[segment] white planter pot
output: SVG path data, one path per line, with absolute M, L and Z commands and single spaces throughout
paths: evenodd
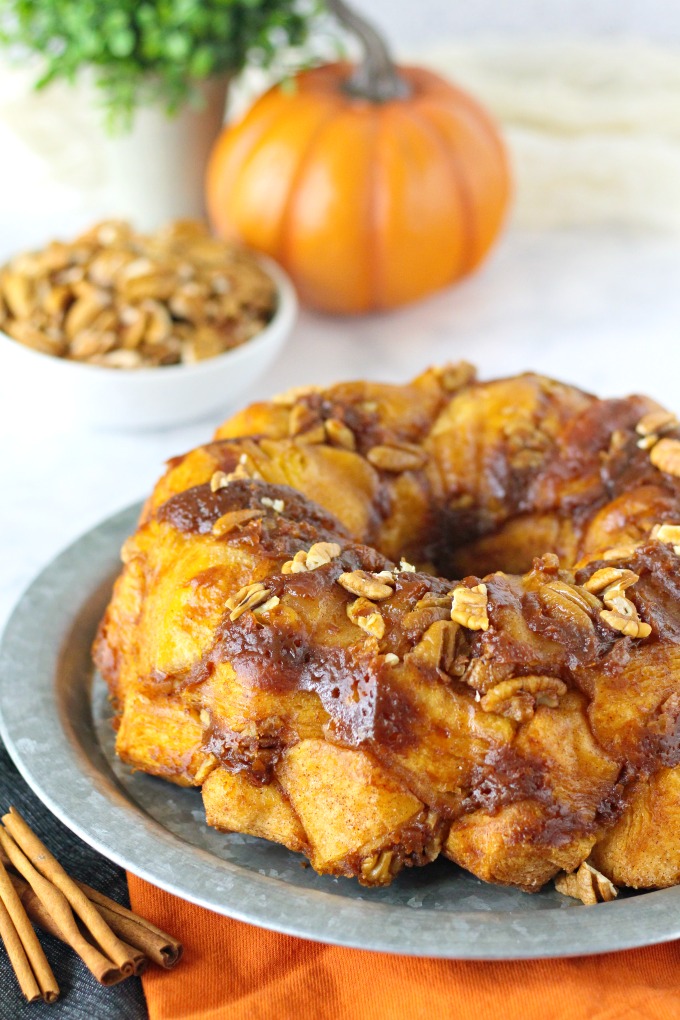
M 203 217 L 204 174 L 208 155 L 223 123 L 228 82 L 227 76 L 206 82 L 204 108 L 197 110 L 186 106 L 175 118 L 168 118 L 160 107 L 138 108 L 131 133 L 112 137 L 105 132 L 101 97 L 85 76 L 75 87 L 59 82 L 38 93 L 31 86 L 36 73 L 0 66 L 0 177 L 5 195 L 12 194 L 12 202 L 6 202 L 0 232 L 0 258 L 20 249 L 43 244 L 53 236 L 68 236 L 98 219 L 116 216 L 130 219 L 140 229 L 152 229 L 174 217 Z
M 136 112 L 131 132 L 112 137 L 104 136 L 102 152 L 111 215 L 132 220 L 140 230 L 152 230 L 171 218 L 182 217 L 202 218 L 205 214 L 204 199 L 204 181 L 206 165 L 211 148 L 219 133 L 224 117 L 228 79 L 224 77 L 207 82 L 204 88 L 205 105 L 200 111 L 186 106 L 174 117 L 169 117 L 158 107 L 141 107 Z

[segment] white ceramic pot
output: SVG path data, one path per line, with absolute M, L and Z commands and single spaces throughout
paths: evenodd
M 170 117 L 159 107 L 143 106 L 136 110 L 131 131 L 113 136 L 104 135 L 102 148 L 103 166 L 108 194 L 110 215 L 131 220 L 141 230 L 154 230 L 170 219 L 180 217 L 203 218 L 205 214 L 204 201 L 204 180 L 208 156 L 223 124 L 227 95 L 228 77 L 208 80 L 202 90 L 205 104 L 200 110 L 186 105 L 176 116 Z
M 4 194 L 13 196 L 3 211 L 0 235 L 0 258 L 14 250 L 44 243 L 45 236 L 68 236 L 90 225 L 95 220 L 116 216 L 130 219 L 138 229 L 150 230 L 175 217 L 203 217 L 204 176 L 208 155 L 223 123 L 229 76 L 209 80 L 204 87 L 205 104 L 199 110 L 186 105 L 176 117 L 168 117 L 161 107 L 143 106 L 136 111 L 131 133 L 112 136 L 106 133 L 101 98 L 89 75 L 82 75 L 74 86 L 60 81 L 41 91 L 34 91 L 35 69 L 10 68 L 0 62 L 0 148 Z
M 194 364 L 183 364 L 131 370 L 115 369 L 66 360 L 38 352 L 17 342 L 0 331 L 0 404 L 4 414 L 19 421 L 25 407 L 45 422 L 64 419 L 88 427 L 123 430 L 131 430 L 170 427 L 200 419 L 218 411 L 224 417 L 229 409 L 244 403 L 250 386 L 272 363 L 290 335 L 297 314 L 297 300 L 292 284 L 282 269 L 270 259 L 258 256 L 277 287 L 277 309 L 271 321 L 259 334 L 237 348 Z

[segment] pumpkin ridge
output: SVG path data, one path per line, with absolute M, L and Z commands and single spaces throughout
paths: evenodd
M 490 142 L 495 152 L 507 164 L 507 149 L 486 110 L 464 91 L 452 85 L 451 87 L 460 103 L 456 111 L 465 116 L 466 123 L 479 129 L 484 138 Z M 451 115 L 451 105 L 445 101 L 443 96 L 432 94 L 421 93 L 414 99 L 413 107 L 422 107 L 424 113 L 429 105 L 448 115 Z
M 232 185 L 243 171 L 245 165 L 268 132 L 272 130 L 286 113 L 286 108 L 277 103 L 278 97 L 273 89 L 261 96 L 256 105 L 261 107 L 258 120 L 253 123 L 246 124 L 246 117 L 242 118 L 231 127 L 232 132 L 240 132 L 236 137 L 223 135 L 219 140 L 210 158 L 206 175 L 209 216 L 213 223 L 221 223 L 222 219 L 221 209 L 225 204 L 221 194 L 229 189 L 223 165 L 233 160 L 233 165 L 230 177 Z M 243 151 L 236 156 L 232 154 L 239 148 L 239 143 L 243 144 Z M 223 139 L 229 142 L 228 155 L 224 154 L 228 147 L 221 144 Z M 250 134 L 250 140 L 244 141 L 246 134 Z
M 438 97 L 422 95 L 413 106 L 447 142 L 446 123 L 450 124 L 454 129 L 463 129 L 482 148 L 483 158 L 486 162 L 495 159 L 495 182 L 498 188 L 496 213 L 490 241 L 484 237 L 484 230 L 480 230 L 477 218 L 477 248 L 471 252 L 468 270 L 474 269 L 487 253 L 490 245 L 497 235 L 503 221 L 507 217 L 508 207 L 512 191 L 512 184 L 508 153 L 501 137 L 493 129 L 492 122 L 487 118 L 482 119 L 476 115 L 477 108 L 473 100 L 453 108 Z M 467 166 L 464 173 L 468 182 L 473 169 Z M 472 205 L 474 219 L 476 206 L 473 200 Z M 465 99 L 465 93 L 459 93 Z
M 412 106 L 432 104 L 447 112 L 451 111 L 452 99 L 470 121 L 483 128 L 484 134 L 491 141 L 495 151 L 503 157 L 507 159 L 507 150 L 502 138 L 498 131 L 495 121 L 486 108 L 469 92 L 455 83 L 436 74 L 428 69 L 406 65 L 400 65 L 401 72 L 408 76 L 413 87 Z M 445 90 L 441 89 L 444 84 Z
M 429 120 L 425 112 L 417 104 L 403 110 L 410 118 L 428 133 L 438 146 L 449 169 L 453 188 L 458 197 L 461 215 L 460 228 L 463 235 L 463 243 L 461 247 L 461 260 L 457 271 L 452 277 L 452 281 L 469 272 L 474 262 L 472 257 L 477 247 L 479 240 L 475 226 L 474 209 L 465 174 L 456 154 L 447 143 L 446 139 L 435 122 Z
M 379 212 L 380 198 L 379 175 L 379 151 L 380 137 L 383 126 L 383 118 L 374 115 L 371 120 L 373 125 L 371 172 L 366 184 L 367 212 L 367 250 L 371 287 L 374 297 L 374 307 L 377 312 L 385 309 L 385 291 L 384 268 L 381 257 Z
M 327 115 L 318 124 L 310 136 L 304 148 L 299 154 L 296 169 L 291 180 L 291 184 L 282 209 L 276 257 L 285 266 L 290 255 L 288 248 L 290 241 L 290 223 L 293 210 L 302 178 L 311 161 L 311 156 L 323 133 L 334 118 L 341 112 L 342 104 L 338 102 L 334 102 Z

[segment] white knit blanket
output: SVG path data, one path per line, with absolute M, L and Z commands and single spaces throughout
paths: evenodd
M 641 41 L 537 40 L 533 42 L 505 39 L 484 41 L 469 40 L 410 55 L 413 60 L 443 73 L 478 97 L 499 120 L 511 152 L 516 188 L 513 220 L 517 226 L 533 228 L 610 225 L 680 232 L 680 48 L 664 47 Z M 0 148 L 5 195 L 12 194 L 12 208 L 7 214 L 25 222 L 28 213 L 49 222 L 51 230 L 61 228 L 61 219 L 103 215 L 97 116 L 74 101 L 77 95 L 63 85 L 37 95 L 30 91 L 28 74 L 0 69 Z M 237 110 L 263 85 L 262 75 L 254 74 L 235 92 Z
M 414 60 L 442 73 L 473 93 L 490 109 L 500 123 L 512 154 L 516 182 L 515 223 L 532 228 L 595 225 L 618 225 L 680 231 L 680 48 L 664 48 L 642 41 L 491 41 L 448 44 L 414 56 Z

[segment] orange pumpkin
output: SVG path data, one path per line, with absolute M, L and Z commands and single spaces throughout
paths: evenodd
M 293 88 L 276 86 L 262 96 L 239 123 L 225 129 L 210 158 L 207 180 L 207 204 L 213 227 L 223 237 L 239 240 L 275 258 L 290 274 L 304 303 L 331 313 L 356 313 L 392 308 L 425 296 L 467 274 L 483 259 L 499 231 L 509 199 L 509 174 L 506 153 L 493 121 L 471 97 L 434 73 L 418 67 L 394 67 L 378 38 L 378 51 L 365 41 L 368 56 L 356 72 L 346 63 L 329 64 L 297 74 Z M 337 10 L 346 7 L 335 0 L 328 5 Z M 364 30 L 373 31 L 354 16 Z

